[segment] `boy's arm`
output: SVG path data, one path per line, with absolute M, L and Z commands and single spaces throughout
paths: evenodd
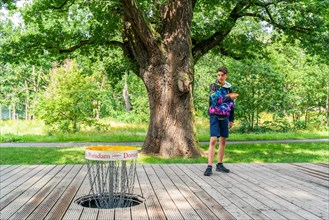
M 234 122 L 234 105 L 231 109 L 229 118 L 229 122 Z
M 229 122 L 234 122 L 234 99 L 233 101 L 229 96 L 230 100 L 232 100 L 233 103 L 233 107 L 232 105 L 229 118 Z M 233 92 L 231 88 L 230 87 L 229 91 L 231 94 Z

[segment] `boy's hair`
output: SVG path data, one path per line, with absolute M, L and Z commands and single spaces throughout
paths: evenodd
M 228 74 L 228 71 L 226 67 L 224 66 L 222 66 L 218 68 L 217 72 L 221 72 L 225 74 Z

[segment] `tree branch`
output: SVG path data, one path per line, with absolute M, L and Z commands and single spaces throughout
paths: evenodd
M 271 1 L 267 2 L 257 1 L 252 2 L 253 5 L 258 6 L 265 8 L 271 5 L 276 4 L 280 2 L 292 2 L 288 0 L 278 0 L 276 1 Z
M 247 2 L 241 1 L 243 2 L 238 2 L 231 12 L 229 16 L 224 23 L 218 30 L 220 30 L 215 33 L 209 38 L 198 43 L 195 46 L 192 50 L 192 53 L 194 57 L 195 62 L 196 61 L 202 57 L 203 55 L 216 46 L 219 45 L 230 32 L 235 25 L 237 20 L 240 16 L 241 11 L 247 6 L 248 8 L 249 3 Z
M 192 0 L 192 9 L 193 11 L 197 2 L 197 0 Z
M 126 19 L 132 24 L 132 27 L 135 31 L 139 38 L 148 50 L 153 50 L 157 48 L 157 39 L 158 33 L 152 28 L 150 24 L 143 15 L 143 13 L 140 9 L 136 0 L 121 0 L 121 3 L 123 7 Z
M 63 9 L 64 6 L 68 4 L 69 1 L 70 0 L 65 0 L 61 5 L 57 6 L 54 6 L 52 3 L 50 6 L 51 9 L 57 9 L 55 10 L 62 9 Z M 73 0 L 70 5 L 68 5 L 68 8 L 72 6 L 73 5 L 75 1 Z
M 284 30 L 289 30 L 296 31 L 301 33 L 305 33 L 305 34 L 312 30 L 313 29 L 303 27 L 295 26 L 291 26 L 291 27 L 280 24 L 275 22 L 271 15 L 269 14 L 268 13 L 269 18 L 267 18 L 260 14 L 256 13 L 245 13 L 241 14 L 241 17 L 247 16 L 251 17 L 255 17 L 259 18 L 264 21 L 265 21 L 270 24 L 277 28 Z
M 266 12 L 268 15 L 270 19 L 273 23 L 275 23 L 273 18 L 268 8 L 269 7 L 265 7 Z
M 238 55 L 226 50 L 224 47 L 225 46 L 220 45 L 219 49 L 221 54 L 225 56 L 231 57 L 232 58 L 236 60 L 240 60 L 244 58 L 243 57 Z

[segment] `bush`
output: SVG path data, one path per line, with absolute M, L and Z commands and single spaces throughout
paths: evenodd
M 53 73 L 51 77 L 50 82 L 44 94 L 41 95 L 39 104 L 37 110 L 37 115 L 48 125 L 55 130 L 59 130 L 63 132 L 78 132 L 82 124 L 89 126 L 97 123 L 93 118 L 95 105 L 99 96 L 97 86 L 90 77 L 87 77 L 82 74 L 82 70 L 78 67 L 76 63 L 68 61 L 63 67 L 52 69 Z

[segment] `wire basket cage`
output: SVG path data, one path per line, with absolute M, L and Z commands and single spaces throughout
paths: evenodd
M 121 146 L 94 146 L 86 148 L 85 152 L 85 156 L 87 163 L 88 174 L 91 190 L 91 194 L 87 197 L 80 199 L 77 203 L 85 207 L 104 209 L 132 207 L 138 200 L 133 194 L 134 185 L 136 174 L 136 162 L 138 154 L 138 151 L 136 147 Z

